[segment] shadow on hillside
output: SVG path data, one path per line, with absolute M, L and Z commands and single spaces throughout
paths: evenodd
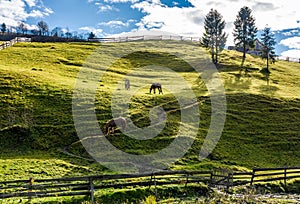
M 241 69 L 241 67 L 240 66 L 236 66 L 231 64 L 221 64 L 221 63 L 217 65 L 216 66 L 219 72 L 227 72 L 240 71 Z
M 263 85 L 259 87 L 259 89 L 260 93 L 265 94 L 269 96 L 274 96 L 279 89 L 278 87 L 270 85 Z

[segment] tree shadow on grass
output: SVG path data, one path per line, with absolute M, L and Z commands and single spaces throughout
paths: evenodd
M 278 87 L 270 85 L 263 85 L 259 87 L 259 89 L 260 93 L 265 94 L 269 96 L 274 96 L 279 89 Z
M 220 63 L 216 65 L 219 72 L 226 72 L 239 71 L 241 69 L 240 66 L 236 66 L 231 64 L 226 64 Z

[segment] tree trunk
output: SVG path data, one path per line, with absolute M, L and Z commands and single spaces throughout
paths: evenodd
M 241 67 L 243 68 L 246 57 L 246 46 L 244 42 L 243 49 L 243 53 Z
M 218 50 L 218 43 L 216 43 L 215 50 L 216 48 L 215 55 L 215 64 L 219 63 L 218 62 L 218 53 L 219 55 Z
M 212 57 L 212 62 L 215 63 L 215 53 L 214 46 L 212 45 L 211 49 L 212 55 L 211 53 Z
M 269 74 L 269 53 L 267 56 L 267 68 L 266 66 L 267 70 L 266 70 Z

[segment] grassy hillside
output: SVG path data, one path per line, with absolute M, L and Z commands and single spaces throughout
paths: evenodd
M 261 70 L 265 66 L 263 61 L 259 58 L 248 56 L 245 65 L 248 69 L 247 73 L 239 69 L 241 53 L 230 51 L 223 51 L 221 58 L 221 63 L 218 69 L 225 87 L 227 102 L 227 113 L 225 126 L 221 139 L 212 154 L 200 163 L 198 157 L 203 142 L 209 128 L 211 112 L 211 102 L 206 89 L 197 72 L 192 69 L 190 65 L 178 57 L 183 53 L 204 60 L 204 56 L 196 56 L 204 50 L 196 45 L 187 49 L 184 43 L 179 44 L 159 41 L 147 41 L 115 44 L 71 43 L 21 43 L 0 52 L 0 142 L 1 146 L 0 161 L 0 179 L 39 177 L 56 177 L 100 173 L 108 170 L 96 163 L 65 155 L 59 149 L 67 146 L 70 151 L 78 156 L 89 157 L 78 141 L 72 118 L 72 95 L 77 76 L 82 66 L 87 67 L 92 79 L 96 70 L 103 74 L 97 90 L 96 105 L 97 118 L 101 127 L 112 117 L 110 102 L 115 89 L 119 89 L 119 83 L 128 73 L 134 79 L 161 80 L 163 84 L 169 84 L 175 80 L 168 71 L 160 71 L 160 78 L 153 70 L 152 65 L 170 68 L 186 80 L 197 97 L 201 118 L 196 139 L 188 153 L 171 167 L 175 169 L 192 169 L 222 167 L 237 169 L 251 168 L 255 166 L 267 166 L 300 165 L 299 147 L 300 143 L 300 82 L 299 63 L 279 61 L 271 66 L 271 74 L 268 80 Z M 131 97 L 128 115 L 138 128 L 150 126 L 149 110 L 154 107 L 162 106 L 167 114 L 166 125 L 158 136 L 150 140 L 138 141 L 118 132 L 113 136 L 108 138 L 113 145 L 131 154 L 150 154 L 166 147 L 172 142 L 180 126 L 180 108 L 175 96 L 172 92 L 164 89 L 164 95 L 148 95 L 149 87 L 148 82 Z M 135 52 L 115 60 L 109 57 L 123 49 L 129 49 L 134 45 L 145 49 L 154 45 L 161 49 Z M 133 80 L 133 88 L 140 85 L 138 80 Z M 182 91 L 176 86 L 173 90 Z M 98 47 L 98 53 L 93 53 Z M 84 79 L 81 83 L 87 83 Z

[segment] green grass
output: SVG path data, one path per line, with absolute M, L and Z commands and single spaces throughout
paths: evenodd
M 197 131 L 197 136 L 190 150 L 185 156 L 170 167 L 172 169 L 186 169 L 193 170 L 219 168 L 230 168 L 236 170 L 246 170 L 254 167 L 288 166 L 299 165 L 300 125 L 300 63 L 280 61 L 271 65 L 271 72 L 268 85 L 264 74 L 259 71 L 266 65 L 260 58 L 247 56 L 245 65 L 250 70 L 248 74 L 240 71 L 241 53 L 230 51 L 224 51 L 221 56 L 221 64 L 218 68 L 225 87 L 227 102 L 227 117 L 222 137 L 212 154 L 202 162 L 197 159 L 209 127 L 211 112 L 211 102 L 206 89 L 198 73 L 179 57 L 183 54 L 199 60 L 201 66 L 205 66 L 205 57 L 198 54 L 206 51 L 197 45 L 189 46 L 183 43 L 154 41 L 113 44 L 79 43 L 19 43 L 0 52 L 0 143 L 1 147 L 0 160 L 0 180 L 19 179 L 26 179 L 30 177 L 42 178 L 113 173 L 99 164 L 64 155 L 59 149 L 71 144 L 69 148 L 75 155 L 88 156 L 78 141 L 72 118 L 72 95 L 77 76 L 82 66 L 86 67 L 92 80 L 96 73 L 103 75 L 97 89 L 96 106 L 97 119 L 101 127 L 111 118 L 110 102 L 114 90 L 124 88 L 119 83 L 126 75 L 132 78 L 132 87 L 143 86 L 130 98 L 130 106 L 128 115 L 138 127 L 146 127 L 150 124 L 149 109 L 160 106 L 166 110 L 167 118 L 166 125 L 158 136 L 150 140 L 138 141 L 119 133 L 108 138 L 113 145 L 128 153 L 135 154 L 150 154 L 166 147 L 173 141 L 180 125 L 180 107 L 173 92 L 180 94 L 185 91 L 176 86 L 176 75 L 170 74 L 170 70 L 160 69 L 157 75 L 152 66 L 167 67 L 185 79 L 197 97 L 201 118 L 198 131 L 185 124 L 187 132 Z M 164 95 L 149 95 L 149 82 L 159 80 L 164 84 L 175 84 L 172 90 L 164 90 Z M 150 47 L 156 45 L 155 50 L 133 52 L 116 60 L 113 54 L 122 49 L 128 51 L 134 46 L 142 49 Z M 90 81 L 82 79 L 83 84 Z M 98 47 L 98 53 L 93 53 Z

